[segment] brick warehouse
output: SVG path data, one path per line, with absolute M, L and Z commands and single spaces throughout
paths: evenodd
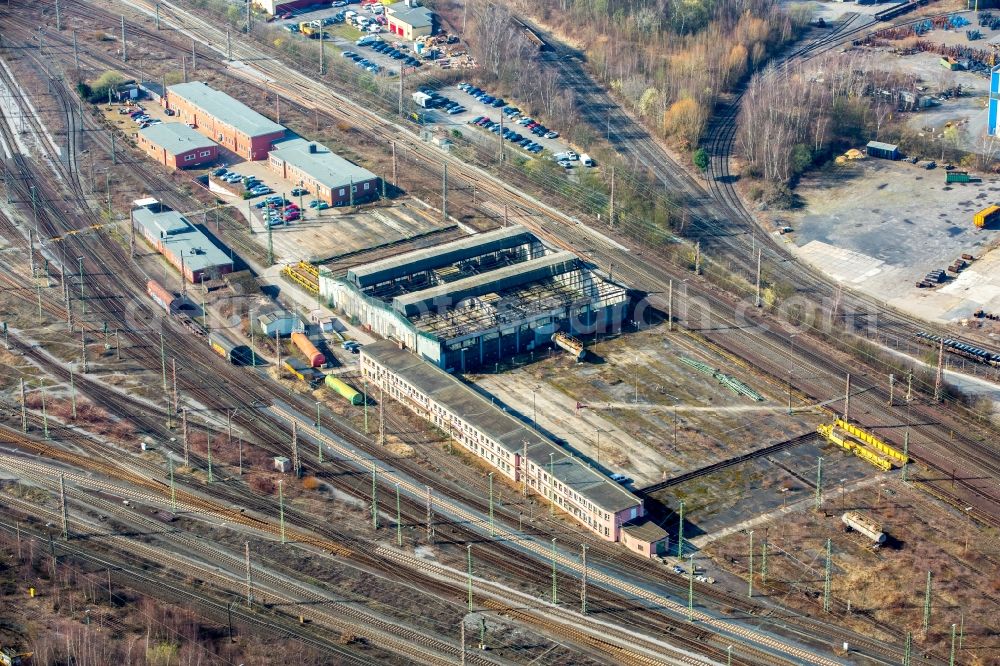
M 151 126 L 138 131 L 138 146 L 156 161 L 172 169 L 190 168 L 212 163 L 218 158 L 218 144 L 183 123 L 165 123 Z
M 301 139 L 292 139 L 276 145 L 269 155 L 269 167 L 283 178 L 305 188 L 317 198 L 335 206 L 347 205 L 367 201 L 378 195 L 379 179 L 375 174 L 337 155 L 321 144 Z
M 285 136 L 286 129 L 226 94 L 211 88 L 203 82 L 190 82 L 169 86 L 166 106 L 177 112 L 183 122 L 191 124 L 204 135 L 216 141 L 223 147 L 251 161 L 265 159 L 273 144 Z

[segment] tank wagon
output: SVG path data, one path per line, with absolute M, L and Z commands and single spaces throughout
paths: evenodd
M 327 387 L 340 395 L 353 405 L 363 405 L 365 400 L 362 394 L 344 382 L 336 377 L 328 374 L 324 380 Z
M 883 530 L 881 525 L 876 522 L 872 519 L 856 511 L 848 511 L 843 514 L 842 521 L 845 525 L 845 531 L 855 531 L 867 537 L 872 540 L 874 548 L 877 548 L 886 542 L 887 537 Z
M 552 335 L 551 339 L 554 344 L 572 355 L 577 362 L 582 361 L 586 355 L 584 344 L 580 340 L 562 332 L 557 332 Z
M 290 335 L 292 341 L 305 357 L 309 365 L 314 368 L 322 366 L 326 361 L 325 357 L 308 338 L 306 335 L 300 332 L 294 332 Z

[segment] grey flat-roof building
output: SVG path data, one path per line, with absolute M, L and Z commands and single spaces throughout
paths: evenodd
M 329 150 L 326 146 L 299 138 L 286 140 L 275 145 L 268 158 L 270 167 L 284 178 L 305 188 L 318 198 L 334 206 L 360 202 L 374 198 L 378 193 L 379 179 L 374 173 L 345 159 Z
M 192 283 L 198 283 L 204 280 L 214 279 L 233 271 L 233 260 L 228 254 L 214 244 L 212 240 L 177 211 L 167 209 L 154 200 L 144 200 L 144 205 L 131 210 L 132 223 L 142 236 Z
M 441 368 L 464 371 L 493 364 L 550 343 L 553 334 L 560 330 L 575 336 L 615 331 L 631 310 L 633 295 L 623 286 L 569 252 L 549 250 L 538 238 L 520 226 L 471 236 L 438 246 L 347 269 L 341 275 L 320 271 L 321 297 L 384 338 L 396 340 Z
M 183 122 L 192 124 L 202 133 L 216 141 L 224 147 L 250 160 L 264 159 L 273 144 L 285 136 L 285 128 L 223 92 L 214 89 L 202 82 L 190 82 L 168 86 L 167 106 L 176 111 Z
M 395 399 L 446 432 L 464 447 L 511 479 L 541 495 L 606 540 L 618 542 L 622 525 L 643 515 L 644 511 L 640 498 L 518 419 L 494 405 L 491 401 L 457 378 L 389 342 L 378 342 L 362 347 L 361 365 L 364 376 Z

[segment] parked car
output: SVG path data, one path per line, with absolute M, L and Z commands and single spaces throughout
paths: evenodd
M 227 173 L 227 169 L 223 167 L 221 167 L 213 170 L 211 173 L 213 176 L 220 177 L 226 174 Z
M 291 194 L 294 196 L 298 196 L 308 194 L 309 192 L 308 190 L 302 187 L 296 187 L 291 190 Z
M 544 136 L 545 138 L 550 139 L 554 139 L 559 137 L 559 133 L 555 131 L 548 131 Z
M 356 55 L 354 52 L 350 51 L 344 51 L 341 53 L 341 57 L 347 58 L 351 58 Z

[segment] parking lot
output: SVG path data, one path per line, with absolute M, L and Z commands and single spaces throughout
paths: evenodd
M 535 153 L 540 156 L 552 157 L 552 155 L 573 150 L 561 137 L 547 138 L 533 134 L 520 123 L 526 120 L 524 116 L 507 116 L 502 113 L 502 108 L 481 102 L 457 86 L 446 86 L 435 92 L 458 103 L 466 110 L 455 114 L 449 114 L 443 109 L 433 109 L 426 112 L 434 122 L 450 129 L 457 129 L 474 140 L 482 139 L 497 143 L 497 134 L 486 129 L 471 125 L 469 121 L 483 116 L 498 124 L 502 115 L 504 128 L 512 130 L 522 137 L 533 141 L 542 147 L 543 152 Z M 530 153 L 508 141 L 507 146 L 523 155 L 530 155 Z M 532 119 L 543 124 L 548 130 L 558 132 L 559 128 L 546 125 L 542 119 Z M 572 164 L 578 168 L 581 163 L 577 161 Z M 514 102 L 510 102 L 504 106 L 511 106 Z

